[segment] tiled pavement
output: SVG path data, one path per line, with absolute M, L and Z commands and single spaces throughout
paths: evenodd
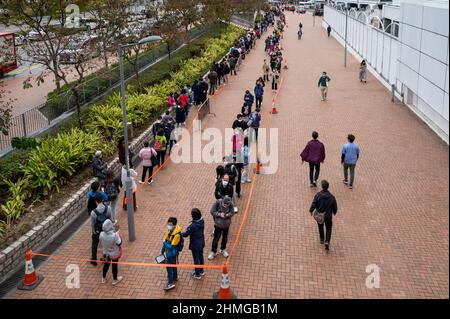
M 367 85 L 358 82 L 358 61 L 350 57 L 347 69 L 343 68 L 343 48 L 332 38 L 327 38 L 318 21 L 313 29 L 311 16 L 287 13 L 289 26 L 285 33 L 285 54 L 290 69 L 283 71 L 284 83 L 277 100 L 278 113 L 271 120 L 272 127 L 279 128 L 279 169 L 275 175 L 260 175 L 257 179 L 243 233 L 229 267 L 231 286 L 240 298 L 449 298 L 448 215 L 448 148 L 432 131 L 403 105 L 390 103 L 389 92 L 369 74 Z M 214 164 L 171 164 L 156 177 L 155 185 L 144 188 L 138 195 L 139 210 L 136 215 L 137 241 L 124 244 L 124 261 L 152 262 L 159 251 L 167 218 L 172 215 L 178 217 L 182 226 L 188 226 L 191 207 L 199 207 L 206 217 L 206 235 L 212 230 L 212 219 L 208 212 L 213 201 Z M 189 277 L 190 270 L 182 270 L 177 289 L 167 293 L 161 290 L 166 280 L 166 271 L 159 268 L 123 266 L 119 270 L 125 280 L 116 287 L 100 284 L 101 269 L 81 263 L 81 289 L 66 289 L 65 284 L 67 262 L 54 259 L 44 264 L 38 271 L 45 276 L 44 282 L 33 292 L 14 291 L 8 297 L 13 298 L 210 298 L 220 285 L 220 270 L 210 270 L 200 282 Z M 309 188 L 307 165 L 302 166 L 298 154 L 316 129 L 326 147 L 327 157 L 320 176 L 331 181 L 331 191 L 337 198 L 339 209 L 334 225 L 331 251 L 327 254 L 318 242 L 317 226 L 307 211 L 315 191 Z M 261 40 L 256 49 L 246 59 L 239 74 L 211 101 L 217 117 L 208 116 L 205 125 L 222 129 L 231 124 L 241 104 L 244 89 L 252 89 L 256 77 L 260 72 L 264 54 Z M 341 183 L 340 151 L 348 133 L 355 134 L 362 151 L 356 172 L 355 189 L 349 190 Z M 76 260 L 88 257 L 90 248 L 89 227 L 85 225 L 57 254 L 68 256 Z M 324 69 L 331 77 L 329 101 L 321 103 L 317 86 L 318 77 Z M 381 270 L 380 289 L 366 289 L 366 267 L 375 263 Z M 250 186 L 245 185 L 240 203 L 241 211 L 234 220 L 231 230 L 230 247 L 243 215 L 243 209 Z M 299 18 L 304 24 L 304 38 L 298 42 L 296 35 Z M 263 104 L 264 126 L 268 124 L 270 103 Z M 180 262 L 191 263 L 190 253 L 186 247 Z M 120 224 L 126 235 L 126 214 L 122 211 Z M 206 256 L 212 238 L 207 236 Z M 270 90 L 264 100 L 270 102 Z M 223 263 L 222 256 L 213 263 Z

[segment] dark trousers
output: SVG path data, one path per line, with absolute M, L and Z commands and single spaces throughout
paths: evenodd
M 120 259 L 111 259 L 108 255 L 107 260 L 108 261 L 104 263 L 103 270 L 103 278 L 106 278 L 106 276 L 110 267 L 111 263 L 111 261 L 116 262 L 120 261 L 118 260 Z M 118 274 L 118 264 L 112 264 L 112 269 L 113 279 L 116 280 L 117 280 Z
M 266 76 L 266 73 L 263 77 L 263 80 L 268 82 L 269 80 L 269 75 L 267 74 Z
M 212 252 L 217 253 L 218 244 L 221 237 L 222 237 L 221 248 L 221 250 L 225 250 L 226 248 L 228 237 L 229 228 L 223 229 L 214 226 L 214 237 L 212 245 Z
M 262 104 L 263 98 L 263 96 L 256 96 L 256 108 L 260 108 Z
M 153 170 L 153 166 L 143 166 L 143 169 L 141 181 L 143 182 L 145 181 L 147 170 L 149 173 L 149 178 L 148 182 L 151 182 L 152 180 Z
M 133 192 L 133 206 L 135 211 L 137 209 L 136 200 L 136 194 L 137 193 Z M 125 194 L 123 202 L 123 209 L 125 210 L 127 209 L 126 196 L 126 191 Z
M 253 127 L 253 129 L 255 133 L 255 140 L 258 141 L 258 132 L 259 128 L 257 127 Z
M 278 83 L 274 81 L 272 81 L 272 90 L 278 90 Z
M 179 279 L 178 278 L 177 273 L 177 268 L 173 267 L 166 267 L 168 276 L 168 284 L 173 284 L 175 280 Z M 177 258 L 176 256 L 174 257 L 167 257 L 166 262 L 168 264 L 177 264 Z
M 324 224 L 318 224 L 320 239 L 321 240 L 323 241 L 325 238 L 325 243 L 327 243 L 329 244 L 331 240 L 332 230 L 332 218 L 325 218 L 325 220 Z M 326 228 L 326 235 L 325 237 L 324 228 Z
M 235 65 L 234 67 L 231 67 L 230 69 L 230 73 L 232 76 L 234 72 L 234 75 L 237 75 L 236 69 Z
M 310 171 L 309 170 L 310 182 L 311 184 L 315 183 L 318 180 L 320 172 L 320 162 L 319 164 L 315 164 L 309 163 Z
M 192 254 L 195 266 L 196 265 L 204 265 L 204 261 L 203 250 L 192 250 Z M 203 268 L 195 268 L 195 273 L 196 275 L 200 275 L 204 270 Z
M 157 151 L 158 161 L 159 165 L 157 166 L 161 166 L 164 163 L 165 159 L 166 150 L 162 150 L 164 151 Z
M 235 187 L 236 193 L 237 194 L 240 196 L 241 190 L 241 183 L 242 175 L 243 163 L 238 163 L 235 165 L 238 172 L 238 174 Z
M 209 91 L 209 95 L 214 95 L 217 83 L 215 83 L 211 82 L 210 84 Z
M 100 233 L 98 234 L 92 234 L 92 244 L 91 248 L 92 250 L 91 259 L 94 261 L 98 260 L 97 259 L 97 251 L 99 243 L 99 239 Z

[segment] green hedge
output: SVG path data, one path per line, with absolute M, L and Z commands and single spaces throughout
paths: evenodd
M 90 162 L 96 149 L 101 149 L 105 155 L 112 155 L 115 151 L 117 141 L 122 134 L 122 114 L 120 106 L 121 95 L 116 92 L 107 99 L 105 103 L 92 106 L 83 111 L 83 118 L 85 125 L 85 132 L 76 128 L 64 133 L 44 139 L 36 149 L 28 153 L 29 161 L 15 167 L 19 175 L 19 180 L 13 183 L 8 180 L 2 182 L 8 186 L 10 195 L 19 193 L 25 195 L 17 197 L 12 196 L 5 204 L 0 207 L 0 213 L 8 225 L 25 211 L 25 202 L 37 200 L 42 194 L 47 195 L 54 191 L 58 191 L 77 170 Z M 204 40 L 202 45 L 193 48 L 198 51 L 202 47 L 200 55 L 191 59 L 183 60 L 183 53 L 167 65 L 166 74 L 161 70 L 153 76 L 145 75 L 144 79 L 150 83 L 161 82 L 145 89 L 146 93 L 137 93 L 131 85 L 127 92 L 127 116 L 134 126 L 139 127 L 165 109 L 167 95 L 185 85 L 190 84 L 208 70 L 212 62 L 216 61 L 226 54 L 236 39 L 243 35 L 243 30 L 233 26 L 226 26 L 216 31 Z M 0 230 L 5 229 L 3 222 Z M 154 68 L 149 73 L 154 74 Z

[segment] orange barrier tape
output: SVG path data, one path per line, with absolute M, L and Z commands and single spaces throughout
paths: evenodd
M 110 263 L 121 265 L 136 266 L 162 268 L 172 267 L 175 268 L 194 268 L 217 269 L 223 269 L 225 266 L 225 264 L 219 265 L 204 265 L 182 264 L 160 264 L 156 263 L 134 262 L 125 262 L 121 261 L 117 262 L 111 261 Z M 47 257 L 50 259 L 62 259 L 67 261 L 72 260 L 80 262 L 88 262 L 107 263 L 106 261 L 86 259 L 76 259 L 73 257 L 61 255 L 51 255 L 39 253 L 31 252 L 31 256 Z

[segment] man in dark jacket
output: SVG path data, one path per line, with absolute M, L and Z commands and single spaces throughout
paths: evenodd
M 310 187 L 317 187 L 317 181 L 319 177 L 320 171 L 320 163 L 323 163 L 325 159 L 325 148 L 323 143 L 318 140 L 318 132 L 314 131 L 312 134 L 312 140 L 308 142 L 308 143 L 300 155 L 302 159 L 302 165 L 305 161 L 309 163 L 310 171 Z
M 329 251 L 330 240 L 331 242 L 332 226 L 332 219 L 334 214 L 335 216 L 338 210 L 337 203 L 335 197 L 328 191 L 329 185 L 328 181 L 322 180 L 321 184 L 322 188 L 322 191 L 317 193 L 314 198 L 309 211 L 312 215 L 315 210 L 319 213 L 325 213 L 324 220 L 322 224 L 318 223 L 319 232 L 320 236 L 320 243 L 325 245 L 325 249 Z M 325 238 L 324 231 L 324 223 L 326 228 L 326 236 Z
M 249 112 L 251 112 L 251 108 L 254 102 L 254 97 L 250 92 L 249 90 L 246 90 L 244 97 L 244 101 L 245 103 L 249 108 Z
M 193 84 L 191 89 L 193 93 L 194 99 L 194 103 L 195 105 L 199 105 L 200 103 L 200 99 L 201 93 L 200 91 L 201 89 L 199 85 L 199 81 L 197 80 L 195 80 Z
M 182 237 L 190 237 L 189 249 L 192 251 L 193 260 L 195 265 L 204 265 L 204 261 L 203 250 L 205 246 L 204 223 L 200 210 L 194 207 L 191 212 L 192 222 L 190 226 L 188 226 L 186 232 L 182 233 Z M 201 279 L 204 274 L 204 268 L 195 268 L 191 275 L 196 279 Z
M 264 89 L 261 84 L 262 83 L 257 82 L 256 86 L 255 86 L 254 90 L 256 101 L 256 108 L 261 108 L 262 102 L 263 101 Z
M 237 114 L 237 119 L 234 121 L 232 127 L 234 131 L 237 128 L 241 128 L 243 132 L 248 129 L 248 125 L 247 122 L 242 119 L 242 114 Z
M 198 83 L 200 91 L 200 104 L 206 101 L 207 97 L 208 90 L 209 86 L 203 79 L 204 78 L 200 78 Z
M 228 197 L 233 198 L 233 195 L 234 191 L 233 186 L 230 182 L 230 177 L 226 174 L 225 174 L 222 179 L 217 181 L 216 183 L 215 194 L 215 198 L 217 199 L 221 199 L 225 197 L 226 196 L 230 196 Z
M 229 228 L 231 224 L 231 219 L 234 214 L 234 209 L 231 198 L 226 196 L 222 199 L 216 200 L 211 209 L 211 213 L 214 219 L 214 238 L 212 244 L 212 248 L 208 258 L 210 260 L 214 259 L 217 254 L 218 242 L 222 236 L 221 248 L 221 252 L 224 258 L 228 258 L 229 254 L 226 250 Z
M 102 158 L 102 154 L 101 151 L 96 151 L 95 155 L 92 162 L 93 174 L 93 176 L 98 178 L 99 182 L 103 185 L 106 178 L 107 164 Z
M 208 79 L 210 83 L 209 88 L 209 95 L 214 95 L 217 85 L 218 78 L 218 74 L 216 70 L 212 68 L 208 74 Z

